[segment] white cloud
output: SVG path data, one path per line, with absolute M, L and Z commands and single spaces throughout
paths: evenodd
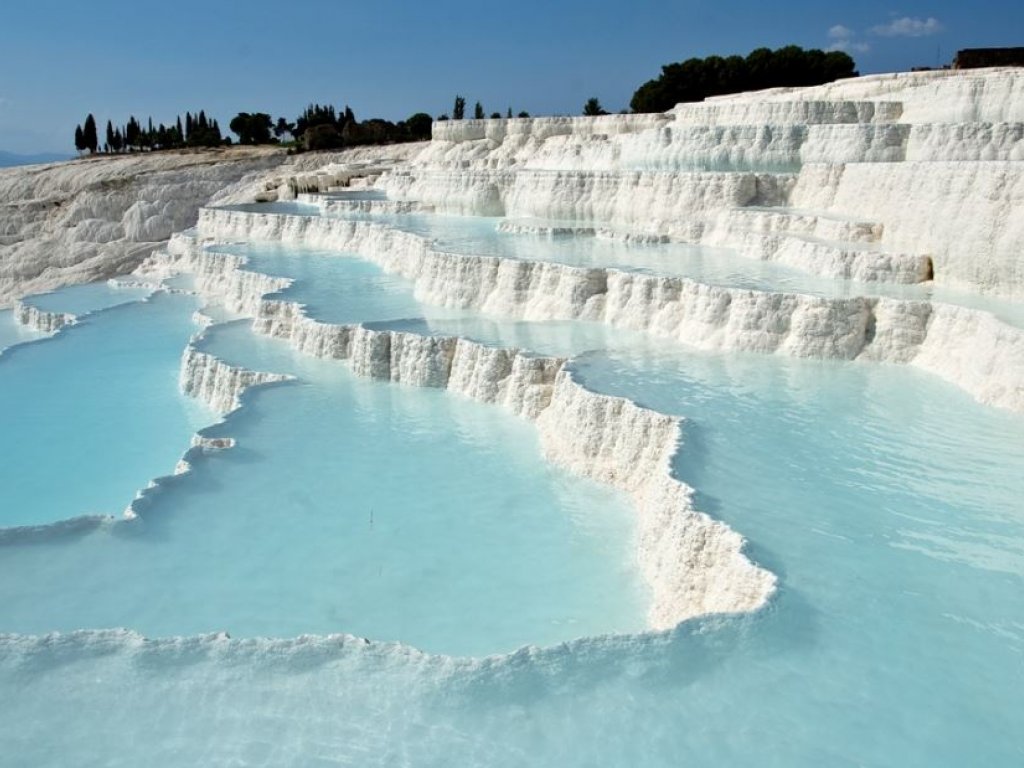
M 826 50 L 830 52 L 839 51 L 850 53 L 851 52 L 864 53 L 870 50 L 871 46 L 866 42 L 855 41 L 853 38 L 857 35 L 852 29 L 841 24 L 833 25 L 829 30 L 827 34 L 829 39 L 833 41 Z
M 888 37 L 923 37 L 933 35 L 943 30 L 943 26 L 936 18 L 932 17 L 925 19 L 906 17 L 902 17 L 893 20 L 889 23 L 872 27 L 870 31 L 876 35 Z

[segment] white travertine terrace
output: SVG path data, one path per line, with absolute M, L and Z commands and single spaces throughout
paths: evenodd
M 413 281 L 418 298 L 434 305 L 477 310 L 486 314 L 525 320 L 596 320 L 707 350 L 768 352 L 803 357 L 909 363 L 936 374 L 965 389 L 982 402 L 1024 412 L 1024 330 L 1009 326 L 982 311 L 938 303 L 865 297 L 831 298 L 713 286 L 683 278 L 493 257 L 439 252 L 424 238 L 366 221 L 205 209 L 201 213 L 197 232 L 206 239 L 278 241 L 355 253 Z M 172 253 L 184 242 L 183 238 L 172 242 Z
M 664 629 L 695 615 L 757 609 L 774 592 L 775 576 L 746 559 L 741 536 L 694 509 L 692 490 L 674 478 L 670 467 L 680 445 L 680 419 L 590 391 L 574 380 L 569 361 L 443 337 L 317 322 L 294 302 L 265 299 L 290 282 L 244 269 L 244 258 L 203 251 L 203 241 L 265 240 L 351 252 L 411 281 L 423 302 L 513 319 L 597 321 L 697 348 L 914 365 L 956 384 L 984 403 L 1024 413 L 1024 331 L 980 310 L 930 301 L 850 296 L 836 298 L 711 286 L 692 279 L 439 251 L 429 240 L 376 223 L 331 217 L 349 214 L 451 213 L 505 217 L 502 233 L 613 237 L 640 242 L 678 241 L 730 247 L 752 259 L 773 260 L 827 277 L 898 283 L 929 282 L 1009 299 L 1024 299 L 1024 70 L 979 70 L 865 77 L 807 89 L 775 89 L 679 106 L 665 114 L 436 122 L 432 143 L 292 159 L 252 157 L 230 169 L 176 160 L 125 159 L 173 166 L 128 173 L 112 164 L 96 179 L 101 163 L 68 164 L 64 170 L 0 172 L 0 304 L 63 283 L 118 274 L 145 258 L 137 273 L 149 279 L 188 272 L 199 295 L 252 319 L 255 332 L 284 339 L 303 354 L 345 361 L 359 375 L 418 386 L 439 387 L 503 407 L 535 423 L 550 461 L 631 494 L 637 513 L 638 562 L 652 589 L 651 627 Z M 286 378 L 228 366 L 191 343 L 181 361 L 181 387 L 223 413 L 236 407 L 245 388 Z M 199 205 L 212 198 L 214 204 L 294 199 L 321 207 L 320 218 L 206 208 L 198 213 L 198 236 L 176 235 L 163 250 L 158 243 L 194 221 Z M 387 200 L 324 199 L 318 195 L 348 187 L 371 187 L 387 193 Z M 19 308 L 21 320 L 42 329 L 62 321 Z
M 240 407 L 239 397 L 249 387 L 270 383 L 289 381 L 291 377 L 280 374 L 251 371 L 227 364 L 210 355 L 199 351 L 191 343 L 186 349 L 182 358 L 180 384 L 185 393 L 204 402 L 213 410 L 224 415 Z
M 776 89 L 681 105 L 665 114 L 505 121 L 452 121 L 436 124 L 434 142 L 407 167 L 385 175 L 378 184 L 395 200 L 414 199 L 434 205 L 439 211 L 557 219 L 573 218 L 668 235 L 679 240 L 735 246 L 754 258 L 775 259 L 827 276 L 915 283 L 933 276 L 937 283 L 1018 298 L 1024 297 L 1024 178 L 1024 72 L 998 69 L 948 73 L 920 73 L 859 78 L 808 89 Z M 776 207 L 781 215 L 751 228 L 744 225 L 747 208 Z M 853 241 L 843 237 L 841 221 L 860 220 L 866 227 Z M 789 215 L 818 221 L 811 231 L 794 231 L 786 222 Z
M 0 308 L 11 306 L 19 297 L 70 285 L 127 274 L 174 233 L 194 225 L 200 206 L 253 200 L 263 195 L 295 194 L 296 189 L 317 192 L 376 175 L 423 147 L 418 144 L 379 148 L 365 148 L 330 154 L 287 158 L 281 150 L 262 148 L 145 153 L 83 159 L 48 165 L 0 169 Z
M 564 359 L 534 356 L 515 349 L 496 348 L 454 337 L 438 337 L 319 322 L 308 317 L 296 302 L 262 299 L 264 293 L 281 287 L 265 276 L 243 270 L 241 258 L 205 252 L 187 238 L 177 238 L 173 254 L 157 253 L 140 268 L 147 276 L 187 271 L 197 275 L 197 289 L 205 298 L 254 315 L 254 331 L 286 340 L 298 351 L 315 357 L 346 360 L 356 375 L 410 385 L 444 388 L 483 402 L 499 405 L 537 424 L 546 458 L 561 466 L 629 493 L 637 511 L 638 562 L 653 592 L 648 621 L 653 629 L 668 629 L 686 619 L 705 614 L 755 610 L 774 592 L 775 576 L 750 562 L 743 553 L 743 537 L 694 508 L 691 488 L 672 477 L 671 462 L 681 442 L 680 420 L 642 407 L 627 400 L 594 393 L 574 382 Z M 259 373 L 230 366 L 190 344 L 181 361 L 181 389 L 223 414 L 239 406 L 239 395 L 248 387 L 288 379 L 275 374 Z

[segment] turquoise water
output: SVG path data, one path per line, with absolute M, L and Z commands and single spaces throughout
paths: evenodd
M 69 313 L 78 316 L 128 303 L 136 302 L 149 296 L 152 292 L 150 288 L 132 287 L 112 287 L 106 281 L 65 287 L 49 293 L 33 295 L 26 298 L 25 302 L 43 311 Z
M 196 461 L 194 475 L 171 482 L 140 513 L 142 518 L 101 530 L 68 545 L 63 539 L 7 550 L 0 562 L 0 592 L 4 629 L 30 633 L 90 627 L 129 626 L 153 637 L 226 630 L 234 636 L 290 636 L 344 631 L 378 639 L 399 639 L 428 650 L 477 655 L 644 627 L 645 599 L 633 567 L 632 509 L 624 496 L 571 476 L 543 461 L 533 426 L 498 409 L 435 390 L 394 386 L 358 379 L 337 363 L 294 358 L 284 342 L 253 338 L 243 322 L 214 329 L 205 347 L 229 362 L 300 375 L 301 385 L 276 387 L 252 395 L 247 410 L 209 433 L 235 436 L 240 446 Z M 18 574 L 35 574 L 29 584 Z
M 904 369 L 729 356 L 596 354 L 576 364 L 584 381 L 689 416 L 678 472 L 700 488 L 699 503 L 749 536 L 753 555 L 781 575 L 780 593 L 769 609 L 750 617 L 689 623 L 669 634 L 599 638 L 481 661 L 422 655 L 406 647 L 335 638 L 264 641 L 214 638 L 144 643 L 130 636 L 84 635 L 46 642 L 15 636 L 1 641 L 0 681 L 17 696 L 21 717 L 0 721 L 0 737 L 37 763 L 56 763 L 71 750 L 152 764 L 244 762 L 255 765 L 631 765 L 908 766 L 1017 765 L 1021 758 L 1024 609 L 1022 601 L 1021 419 L 985 409 L 944 384 Z M 56 718 L 68 724 L 54 733 L 43 729 Z M 223 466 L 209 478 L 229 478 Z M 274 402 L 260 421 L 285 404 Z
M 198 427 L 212 419 L 205 409 L 179 393 L 177 381 L 181 351 L 196 328 L 190 319 L 197 303 L 190 297 L 159 294 L 147 302 L 121 306 L 96 313 L 51 339 L 10 348 L 0 359 L 0 488 L 4 488 L 0 516 L 0 527 L 35 525 L 86 515 L 118 515 L 151 478 L 170 473 Z M 74 295 L 69 308 L 83 297 Z
M 1024 308 L 1020 303 L 989 296 L 979 296 L 942 285 L 923 284 L 907 285 L 878 282 L 863 282 L 821 277 L 778 263 L 747 258 L 730 249 L 677 244 L 632 244 L 592 237 L 555 237 L 499 233 L 495 227 L 503 219 L 426 214 L 406 216 L 377 215 L 366 218 L 433 239 L 437 248 L 442 251 L 554 262 L 587 267 L 608 267 L 645 273 L 682 276 L 707 284 L 733 288 L 780 292 L 792 292 L 825 297 L 882 296 L 899 299 L 930 300 L 990 311 L 1002 320 L 1018 327 L 1024 327 Z
M 1013 766 L 1024 757 L 1024 418 L 983 407 L 950 385 L 906 367 L 693 353 L 575 324 L 507 323 L 420 306 L 405 284 L 352 257 L 260 246 L 239 247 L 260 269 L 297 278 L 285 297 L 307 302 L 314 318 L 430 330 L 459 325 L 496 343 L 521 338 L 538 350 L 579 354 L 572 366 L 585 385 L 684 417 L 683 444 L 672 471 L 696 489 L 696 506 L 746 535 L 751 556 L 780 576 L 779 592 L 767 608 L 753 615 L 690 622 L 667 634 L 642 633 L 645 594 L 632 565 L 631 510 L 623 497 L 544 464 L 533 428 L 499 410 L 442 392 L 359 380 L 341 364 L 298 358 L 282 342 L 252 337 L 245 322 L 217 326 L 202 345 L 230 362 L 297 375 L 299 382 L 257 391 L 242 411 L 208 432 L 238 438 L 237 448 L 196 459 L 194 472 L 164 484 L 135 520 L 76 533 L 0 539 L 0 631 L 23 633 L 0 637 L 0 688 L 11 711 L 0 720 L 0 765 L 248 765 Z M 0 358 L 0 388 L 17 360 L 76 341 L 93 356 L 68 357 L 74 378 L 56 366 L 40 369 L 88 394 L 93 360 L 117 348 L 79 335 L 107 320 L 113 341 L 130 325 L 146 328 L 141 313 L 183 298 L 158 295 L 150 302 L 103 311 L 51 341 L 15 348 Z M 78 420 L 91 406 L 57 413 L 65 435 L 106 430 Z M 37 638 L 25 633 L 122 626 L 158 639 L 110 631 Z M 27 386 L 0 400 L 4 419 L 36 394 Z M 24 420 L 5 430 L 8 458 L 35 423 Z M 160 322 L 186 329 L 190 306 Z M 497 656 L 524 643 L 544 645 Z
M 302 303 L 310 317 L 324 322 L 341 324 L 361 322 L 372 328 L 408 331 L 428 335 L 458 336 L 489 345 L 520 348 L 547 355 L 570 355 L 594 349 L 647 344 L 643 336 L 596 323 L 570 322 L 520 322 L 482 316 L 474 312 L 430 306 L 415 299 L 411 281 L 382 271 L 380 267 L 355 256 L 331 251 L 297 248 L 276 243 L 247 243 L 217 246 L 214 251 L 245 256 L 247 269 L 293 279 L 293 285 L 273 297 Z
M 789 292 L 828 297 L 879 296 L 898 299 L 934 301 L 988 311 L 1004 322 L 1024 328 L 1024 304 L 993 296 L 978 295 L 947 286 L 929 283 L 905 285 L 882 282 L 863 282 L 822 277 L 779 263 L 745 258 L 733 249 L 678 244 L 637 244 L 586 236 L 576 237 L 502 233 L 495 228 L 505 219 L 491 217 L 420 214 L 407 215 L 349 213 L 332 215 L 375 222 L 432 239 L 437 249 L 448 252 L 552 262 L 585 267 L 607 267 L 650 274 L 681 276 L 716 286 L 764 291 Z M 313 216 L 321 215 L 317 206 L 294 202 L 281 202 L 231 206 L 236 209 L 258 212 Z M 593 224 L 589 222 L 532 220 L 536 225 L 575 226 Z

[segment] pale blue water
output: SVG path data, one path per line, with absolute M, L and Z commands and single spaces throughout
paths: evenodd
M 664 635 L 640 634 L 644 597 L 631 567 L 629 508 L 608 490 L 563 475 L 542 461 L 533 428 L 495 409 L 441 392 L 356 380 L 339 364 L 299 359 L 280 343 L 251 337 L 244 322 L 216 328 L 203 346 L 232 362 L 297 374 L 302 382 L 263 390 L 215 433 L 239 437 L 239 447 L 197 461 L 197 471 L 165 486 L 139 520 L 78 535 L 6 541 L 0 548 L 0 632 L 126 626 L 156 637 L 226 629 L 233 637 L 148 641 L 126 634 L 80 634 L 60 638 L 0 637 L 0 690 L 12 708 L 0 721 L 0 765 L 247 765 L 1014 766 L 1024 758 L 1024 418 L 978 405 L 960 391 L 911 368 L 740 355 L 704 355 L 616 336 L 576 337 L 571 324 L 495 324 L 495 341 L 528 333 L 539 348 L 595 349 L 572 364 L 585 384 L 688 419 L 674 472 L 697 489 L 697 506 L 747 536 L 751 555 L 780 576 L 779 593 L 768 608 L 752 616 L 692 622 Z M 261 246 L 244 251 L 268 270 L 298 278 L 287 294 L 337 323 L 348 317 L 434 329 L 435 318 L 399 283 L 348 257 L 295 254 Z M 583 640 L 486 659 L 423 654 L 408 647 L 473 655 L 585 636 Z M 85 331 L 79 326 L 56 340 L 17 348 L 0 360 L 0 387 L 9 362 Z M 321 636 L 333 630 L 406 643 L 401 645 Z M 487 322 L 466 313 L 443 320 L 479 329 Z M 293 636 L 304 631 L 321 635 L 268 642 L 253 635 Z M 92 321 L 150 305 L 132 305 L 97 314 Z
M 43 311 L 69 313 L 78 316 L 144 299 L 152 293 L 151 289 L 139 287 L 113 287 L 105 281 L 65 287 L 49 293 L 33 295 L 25 298 L 25 302 Z
M 637 244 L 587 236 L 574 237 L 503 233 L 496 231 L 501 218 L 434 214 L 395 215 L 355 213 L 333 214 L 343 218 L 372 221 L 429 238 L 437 249 L 448 252 L 561 263 L 585 267 L 607 267 L 650 274 L 681 276 L 716 286 L 764 291 L 791 292 L 825 297 L 881 296 L 899 299 L 934 301 L 988 311 L 1004 322 L 1024 328 L 1024 304 L 994 296 L 978 295 L 946 286 L 929 283 L 908 285 L 880 282 L 866 282 L 820 277 L 783 264 L 746 258 L 732 249 L 678 244 Z M 242 210 L 309 216 L 320 216 L 319 207 L 295 202 L 253 204 L 230 207 Z M 590 226 L 592 222 L 532 220 L 534 224 L 556 226 Z
M 0 562 L 0 594 L 5 630 L 32 633 L 88 627 L 129 626 L 154 637 L 227 630 L 234 636 L 287 636 L 348 632 L 383 640 L 400 639 L 421 648 L 457 654 L 507 652 L 530 642 L 548 644 L 578 637 L 644 627 L 645 598 L 633 566 L 632 509 L 624 495 L 571 476 L 543 461 L 533 426 L 498 409 L 435 390 L 394 386 L 361 380 L 336 363 L 295 358 L 284 342 L 253 338 L 243 322 L 213 330 L 206 348 L 229 362 L 296 373 L 303 383 L 255 393 L 246 411 L 209 434 L 228 434 L 238 439 L 238 448 L 197 461 L 195 475 L 171 482 L 136 519 L 68 543 L 63 539 L 7 550 Z M 18 576 L 32 573 L 31 584 Z
M 197 330 L 190 317 L 197 304 L 191 297 L 158 294 L 149 301 L 99 311 L 53 338 L 11 348 L 0 357 L 0 486 L 3 490 L 0 527 L 35 525 L 86 515 L 118 515 L 151 478 L 170 473 L 198 427 L 210 422 L 211 415 L 194 401 L 179 394 L 177 382 L 180 356 L 189 336 Z M 82 292 L 77 292 L 66 306 L 81 309 Z M 48 301 L 64 307 L 56 295 Z
M 569 322 L 520 322 L 482 316 L 474 312 L 426 305 L 414 298 L 412 281 L 384 272 L 376 265 L 350 254 L 282 245 L 278 243 L 247 243 L 216 246 L 214 251 L 246 256 L 248 269 L 292 279 L 293 285 L 273 297 L 302 302 L 309 316 L 324 322 L 341 324 L 361 322 L 373 328 L 409 331 L 422 334 L 459 336 L 489 345 L 522 348 L 539 354 L 566 355 L 613 346 L 644 344 L 645 340 L 639 335 L 597 323 Z
M 680 355 L 586 358 L 576 366 L 587 383 L 690 416 L 679 472 L 701 488 L 700 504 L 750 536 L 752 553 L 781 575 L 780 594 L 770 608 L 752 617 L 689 624 L 668 635 L 600 639 L 482 662 L 425 657 L 398 646 L 311 639 L 275 643 L 217 640 L 164 644 L 90 636 L 43 644 L 12 637 L 0 657 L 0 680 L 16 694 L 21 717 L 0 724 L 3 739 L 39 762 L 58 762 L 70 749 L 152 763 L 245 761 L 251 764 L 574 765 L 833 765 L 906 766 L 1017 765 L 1021 758 L 1024 628 L 1021 582 L 1021 419 L 985 409 L 943 384 L 908 370 L 758 358 Z M 210 477 L 211 493 L 229 484 L 231 467 L 221 467 Z M 260 523 L 249 526 L 249 546 L 269 538 Z M 41 729 L 58 716 L 68 725 L 51 733 Z M 217 528 L 229 510 L 210 511 Z M 321 585 L 309 579 L 313 602 Z

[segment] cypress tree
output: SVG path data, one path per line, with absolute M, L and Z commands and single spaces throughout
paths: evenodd
M 81 125 L 76 125 L 74 141 L 76 150 L 80 152 L 85 150 L 86 148 L 83 131 Z
M 115 143 L 114 132 L 112 124 L 109 119 L 106 126 L 106 144 L 108 152 L 115 147 Z
M 87 117 L 83 129 L 83 137 L 85 148 L 89 150 L 91 154 L 96 152 L 98 145 L 98 139 L 96 125 L 94 117 L 91 113 Z
M 460 120 L 464 119 L 465 105 L 465 101 L 464 97 L 457 95 L 454 103 L 452 119 L 456 120 Z
M 125 130 L 125 140 L 128 147 L 135 148 L 139 146 L 139 126 L 134 116 L 131 116 Z
M 484 119 L 485 115 L 484 109 L 481 103 L 479 101 L 475 103 L 474 112 L 474 119 Z

